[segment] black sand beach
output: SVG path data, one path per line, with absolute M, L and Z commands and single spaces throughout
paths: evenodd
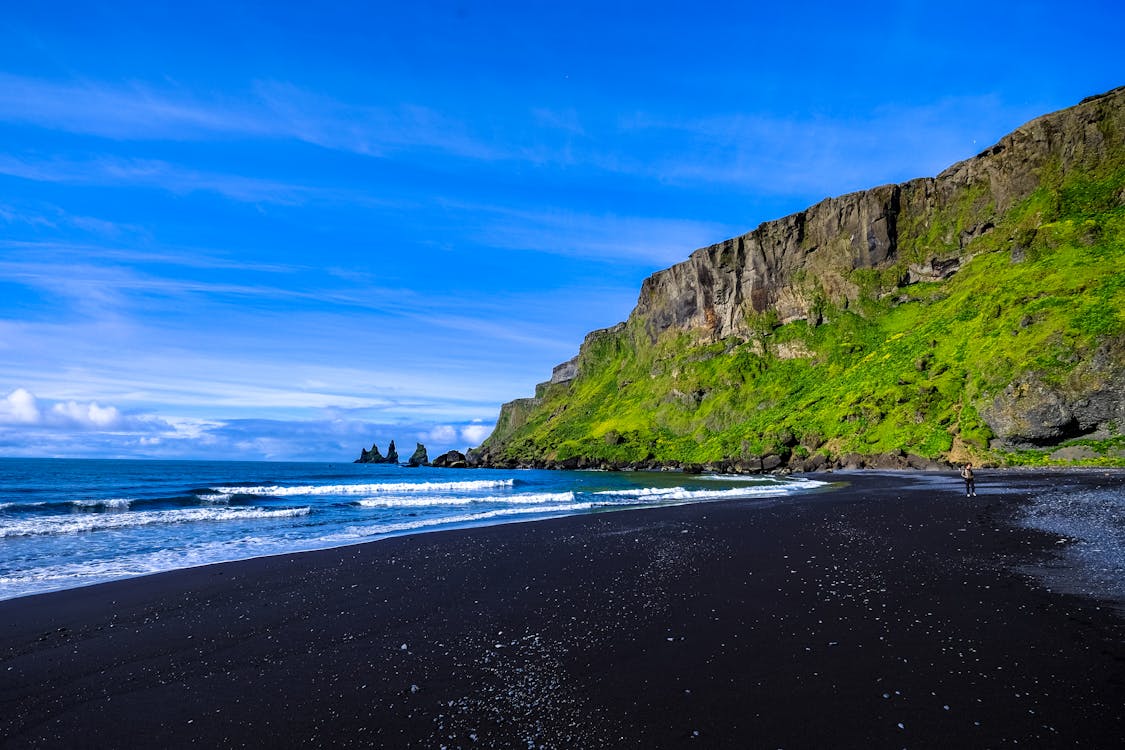
M 1008 523 L 1029 493 L 1058 483 L 1058 474 L 984 472 L 975 498 L 965 498 L 956 476 L 851 473 L 824 476 L 847 487 L 783 503 L 736 501 L 594 515 L 399 538 L 366 545 L 212 566 L 0 602 L 0 745 L 7 747 L 284 747 L 288 746 L 570 748 L 631 747 L 821 748 L 826 747 L 1125 747 L 1125 619 L 1107 603 L 1049 591 L 1026 573 L 1026 566 L 1049 564 L 1060 539 Z M 1067 483 L 1125 488 L 1122 472 L 1066 473 Z

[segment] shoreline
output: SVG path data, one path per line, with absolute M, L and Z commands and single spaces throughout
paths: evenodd
M 379 532 L 368 539 L 326 543 L 319 546 L 295 547 L 291 549 L 226 559 L 220 559 L 102 580 L 8 596 L 0 596 L 0 602 L 62 592 L 106 584 L 216 565 L 245 562 L 257 559 L 323 551 L 359 545 L 372 544 L 395 538 L 523 523 L 530 523 L 568 517 L 608 512 L 655 509 L 665 507 L 725 501 L 730 498 L 713 498 L 655 502 L 650 505 L 641 504 L 616 506 L 610 505 L 565 511 L 555 510 L 543 510 L 541 515 L 527 514 L 532 517 L 499 515 L 488 519 L 437 521 L 432 525 L 423 525 L 407 529 Z M 728 475 L 732 479 L 800 482 L 804 477 L 771 475 Z M 775 496 L 756 496 L 752 499 L 758 503 L 797 497 L 810 492 L 824 492 L 826 487 L 815 487 L 795 494 L 781 493 Z M 826 480 L 820 480 L 827 485 L 833 484 Z
M 978 498 L 965 499 L 956 478 L 939 472 L 836 472 L 810 476 L 848 486 L 796 496 L 783 503 L 728 500 L 404 535 L 361 544 L 209 565 L 0 601 L 0 747 L 128 746 L 141 737 L 148 744 L 244 746 L 322 744 L 388 747 L 673 747 L 695 740 L 708 747 L 999 746 L 1014 742 L 1058 746 L 1112 746 L 1125 739 L 1125 624 L 1105 602 L 1048 591 L 1016 567 L 1048 564 L 1058 537 L 1007 523 L 1030 494 L 1055 485 L 1059 472 L 1003 469 L 978 478 Z M 1064 469 L 1079 486 L 1125 485 L 1120 471 Z
M 531 518 L 518 517 L 479 521 L 452 522 L 448 525 L 436 524 L 433 528 L 424 526 L 406 530 L 387 532 L 381 536 L 361 541 L 349 541 L 323 546 L 306 547 L 222 560 L 218 560 L 69 586 L 56 589 L 19 594 L 9 597 L 0 597 L 0 602 L 62 592 L 167 573 L 224 564 L 246 562 L 254 559 L 315 552 L 351 546 L 378 543 L 392 538 L 542 521 L 594 513 L 657 509 L 664 507 L 731 501 L 730 497 L 704 500 L 687 500 L 677 503 L 667 502 L 657 505 L 641 505 L 621 507 L 609 507 Z M 797 472 L 745 474 L 717 474 L 716 476 L 740 479 L 761 479 L 790 480 L 813 479 L 825 483 L 826 487 L 816 488 L 794 495 L 779 496 L 768 500 L 787 498 L 796 500 L 808 494 L 834 491 L 830 486 L 840 482 L 832 477 L 865 476 L 950 476 L 957 471 L 955 465 L 950 468 L 838 468 L 815 472 Z M 1119 473 L 1125 482 L 1125 468 L 1099 466 L 1085 467 L 1066 466 L 1034 467 L 1017 466 L 977 469 L 990 475 L 1029 475 Z M 612 471 L 666 473 L 677 473 L 681 470 L 615 469 L 590 468 L 569 471 L 590 472 Z M 517 468 L 507 471 L 556 470 L 548 469 Z M 752 501 L 763 504 L 768 498 L 756 497 Z

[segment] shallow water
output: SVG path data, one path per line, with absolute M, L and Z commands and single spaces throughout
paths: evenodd
M 0 459 L 0 599 L 204 564 L 368 541 L 400 534 L 621 509 L 709 501 L 737 497 L 777 498 L 812 491 L 824 484 L 810 480 L 763 477 L 691 476 L 677 473 L 457 470 L 357 464 L 29 459 Z

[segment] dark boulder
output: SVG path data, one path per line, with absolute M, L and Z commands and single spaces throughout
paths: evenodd
M 908 465 L 911 469 L 929 471 L 947 471 L 950 467 L 948 463 L 944 464 L 936 460 L 913 454 L 906 454 L 906 460 Z
M 762 470 L 766 472 L 777 470 L 783 463 L 782 457 L 776 454 L 768 454 L 761 457 Z
M 460 452 L 455 450 L 451 450 L 434 459 L 431 465 L 435 467 L 444 468 L 467 468 L 468 464 L 466 460 L 466 456 Z
M 809 472 L 815 472 L 822 471 L 829 467 L 829 462 L 828 458 L 824 453 L 818 452 L 814 452 L 803 458 L 795 457 L 791 461 L 790 466 L 794 471 Z
M 996 447 L 1020 449 L 1056 445 L 1075 438 L 1105 439 L 1120 433 L 1125 425 L 1125 342 L 1119 338 L 1104 343 L 1086 359 L 1078 363 L 1065 379 L 1052 378 L 1045 373 L 1030 371 L 1017 378 L 990 400 L 978 405 L 981 417 L 996 436 Z

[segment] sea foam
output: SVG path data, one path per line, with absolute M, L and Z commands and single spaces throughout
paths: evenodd
M 535 505 L 547 503 L 558 503 L 573 502 L 576 494 L 572 491 L 557 493 L 527 493 L 498 496 L 467 497 L 463 496 L 425 496 L 421 497 L 395 496 L 366 498 L 356 502 L 358 506 L 374 508 L 423 507 L 497 503 L 518 505 Z
M 250 508 L 208 508 L 134 512 L 118 514 L 82 514 L 38 517 L 9 521 L 0 521 L 0 538 L 9 538 L 29 536 L 70 534 L 162 524 L 176 524 L 198 522 L 292 518 L 309 514 L 310 507 L 274 509 Z
M 104 508 L 114 510 L 123 510 L 128 509 L 134 500 L 130 498 L 110 498 L 106 499 L 72 500 L 71 504 L 80 508 Z
M 762 496 L 777 497 L 789 494 L 790 490 L 781 484 L 770 486 L 751 486 L 717 490 L 693 490 L 682 487 L 666 488 L 648 488 L 608 490 L 595 493 L 598 497 L 611 498 L 620 498 L 624 500 L 641 500 L 653 502 L 668 501 L 693 501 L 742 498 L 754 496 Z
M 220 487 L 212 488 L 215 492 L 223 494 L 264 495 L 274 496 L 335 495 L 369 494 L 385 492 L 443 492 L 472 491 L 514 486 L 514 479 L 502 479 L 500 480 L 473 480 L 454 482 L 395 482 L 367 484 L 353 484 L 286 486 L 276 486 Z

